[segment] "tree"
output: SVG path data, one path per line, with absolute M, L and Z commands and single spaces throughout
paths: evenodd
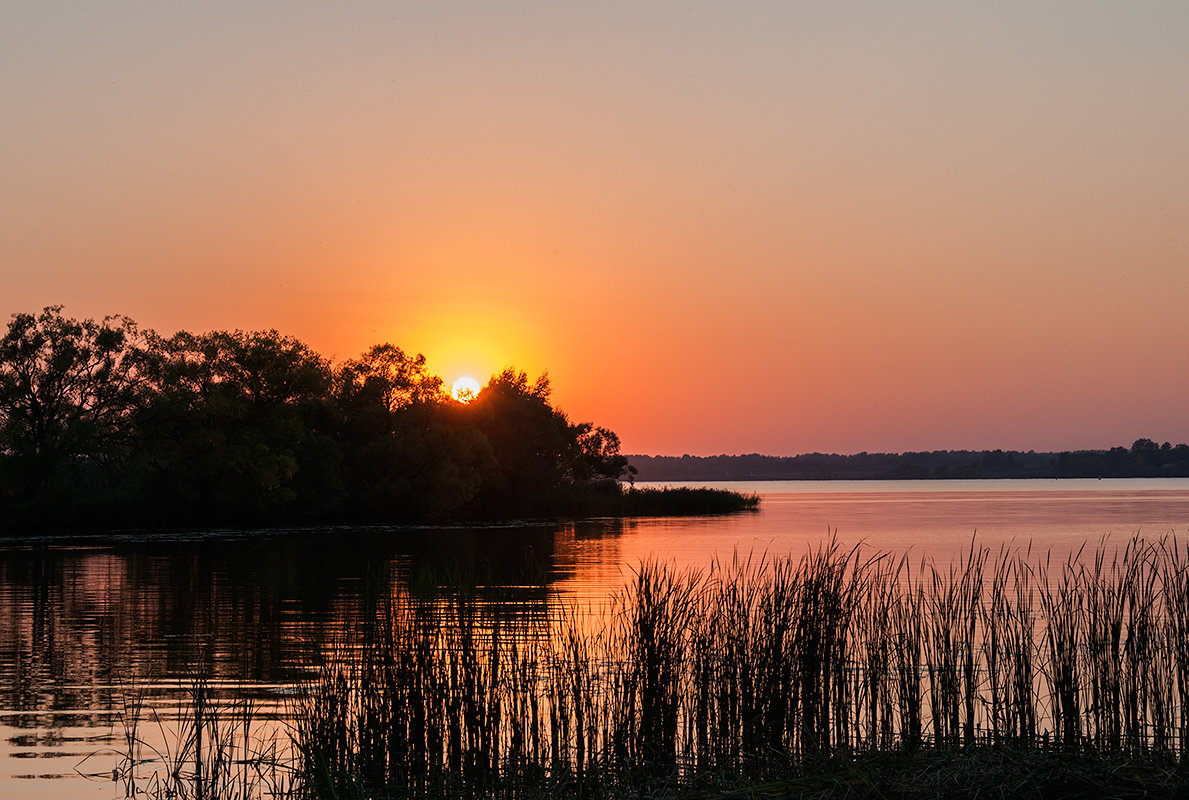
M 457 513 L 469 504 L 484 487 L 489 485 L 496 470 L 493 451 L 486 437 L 470 423 L 464 410 L 444 399 L 410 404 L 392 414 L 391 430 L 377 431 L 366 437 L 356 430 L 354 438 L 344 443 L 344 479 L 349 495 L 349 509 L 353 518 L 373 521 L 432 517 Z
M 614 432 L 602 427 L 595 426 L 591 423 L 579 423 L 571 426 L 570 433 L 572 437 L 571 458 L 568 477 L 572 483 L 585 483 L 615 481 L 625 477 L 632 479 L 637 471 L 620 452 L 620 440 Z
M 482 482 L 475 472 L 491 459 L 485 443 L 471 431 L 463 431 L 441 419 L 442 379 L 428 372 L 424 355 L 409 356 L 401 349 L 387 342 L 371 348 L 357 358 L 342 363 L 335 372 L 334 398 L 337 435 L 343 449 L 343 478 L 347 495 L 347 511 L 354 519 L 385 520 L 419 517 L 458 507 L 468 501 Z
M 10 457 L 24 479 L 25 494 L 29 499 L 40 493 L 55 473 L 85 460 L 100 465 L 108 465 L 126 450 L 135 414 L 142 405 L 149 386 L 145 370 L 150 335 L 141 332 L 132 320 L 121 316 L 107 316 L 100 323 L 90 319 L 81 321 L 64 317 L 60 305 L 46 307 L 40 315 L 14 314 L 0 345 L 0 451 Z
M 222 331 L 161 337 L 120 316 L 81 321 L 65 317 L 60 306 L 49 306 L 40 314 L 14 314 L 0 349 L 0 520 L 16 525 L 133 525 L 317 521 L 348 518 L 388 520 L 481 514 L 485 516 L 565 513 L 618 490 L 615 480 L 631 472 L 614 433 L 590 423 L 573 423 L 551 404 L 548 375 L 531 382 L 525 373 L 508 369 L 493 378 L 469 405 L 451 399 L 421 355 L 411 356 L 392 344 L 380 344 L 336 368 L 302 342 L 274 331 Z
M 339 368 L 336 375 L 337 393 L 342 405 L 355 409 L 370 405 L 380 407 L 391 413 L 402 407 L 413 403 L 429 401 L 439 396 L 442 390 L 442 379 L 427 372 L 425 355 L 407 356 L 399 347 L 386 343 L 372 347 L 358 358 L 346 361 Z
M 292 509 L 301 499 L 323 503 L 336 494 L 338 447 L 333 438 L 326 402 L 331 379 L 329 364 L 301 341 L 274 331 L 218 331 L 200 335 L 181 333 L 161 342 L 155 364 L 157 393 L 142 422 L 146 444 L 143 456 L 160 514 L 254 517 Z
M 550 513 L 566 490 L 577 485 L 613 481 L 629 472 L 627 461 L 619 452 L 619 439 L 611 432 L 588 423 L 571 424 L 565 414 L 551 406 L 549 401 L 551 390 L 547 373 L 530 383 L 525 373 L 508 368 L 491 379 L 471 404 L 477 426 L 490 442 L 497 466 L 492 482 L 479 499 L 481 509 L 488 513 Z

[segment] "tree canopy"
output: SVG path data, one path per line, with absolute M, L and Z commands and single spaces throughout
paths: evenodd
M 575 423 L 551 404 L 548 376 L 533 381 L 511 367 L 494 376 L 470 403 L 454 401 L 423 359 L 389 343 L 378 344 L 355 358 L 334 364 L 297 339 L 274 331 L 181 332 L 164 338 L 124 317 L 75 321 L 53 305 L 36 314 L 14 314 L 0 343 L 0 513 L 5 529 L 39 526 L 135 526 L 352 521 L 380 522 L 450 518 L 565 514 L 581 494 L 619 491 L 617 481 L 631 473 L 614 433 L 587 422 Z

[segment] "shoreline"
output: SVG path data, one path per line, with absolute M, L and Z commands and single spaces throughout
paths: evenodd
M 601 493 L 591 496 L 577 495 L 575 506 L 551 516 L 441 518 L 432 520 L 280 521 L 272 523 L 247 520 L 238 524 L 221 520 L 208 525 L 202 523 L 135 527 L 62 527 L 54 530 L 31 528 L 0 530 L 0 541 L 72 540 L 175 538 L 180 541 L 213 538 L 239 538 L 258 535 L 280 535 L 340 530 L 399 531 L 424 531 L 466 529 L 541 527 L 582 520 L 717 516 L 758 511 L 760 503 L 759 495 L 715 488 L 682 486 L 661 488 L 647 487 L 625 487 L 612 497 Z

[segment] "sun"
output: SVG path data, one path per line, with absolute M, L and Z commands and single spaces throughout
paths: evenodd
M 477 380 L 469 376 L 462 376 L 455 381 L 452 386 L 451 391 L 452 396 L 461 403 L 468 403 L 476 397 L 479 392 L 481 387 Z

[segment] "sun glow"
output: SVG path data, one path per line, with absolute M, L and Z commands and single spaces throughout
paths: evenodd
M 452 384 L 451 393 L 454 398 L 460 402 L 467 403 L 475 398 L 479 392 L 481 387 L 477 380 L 469 376 L 461 376 Z

